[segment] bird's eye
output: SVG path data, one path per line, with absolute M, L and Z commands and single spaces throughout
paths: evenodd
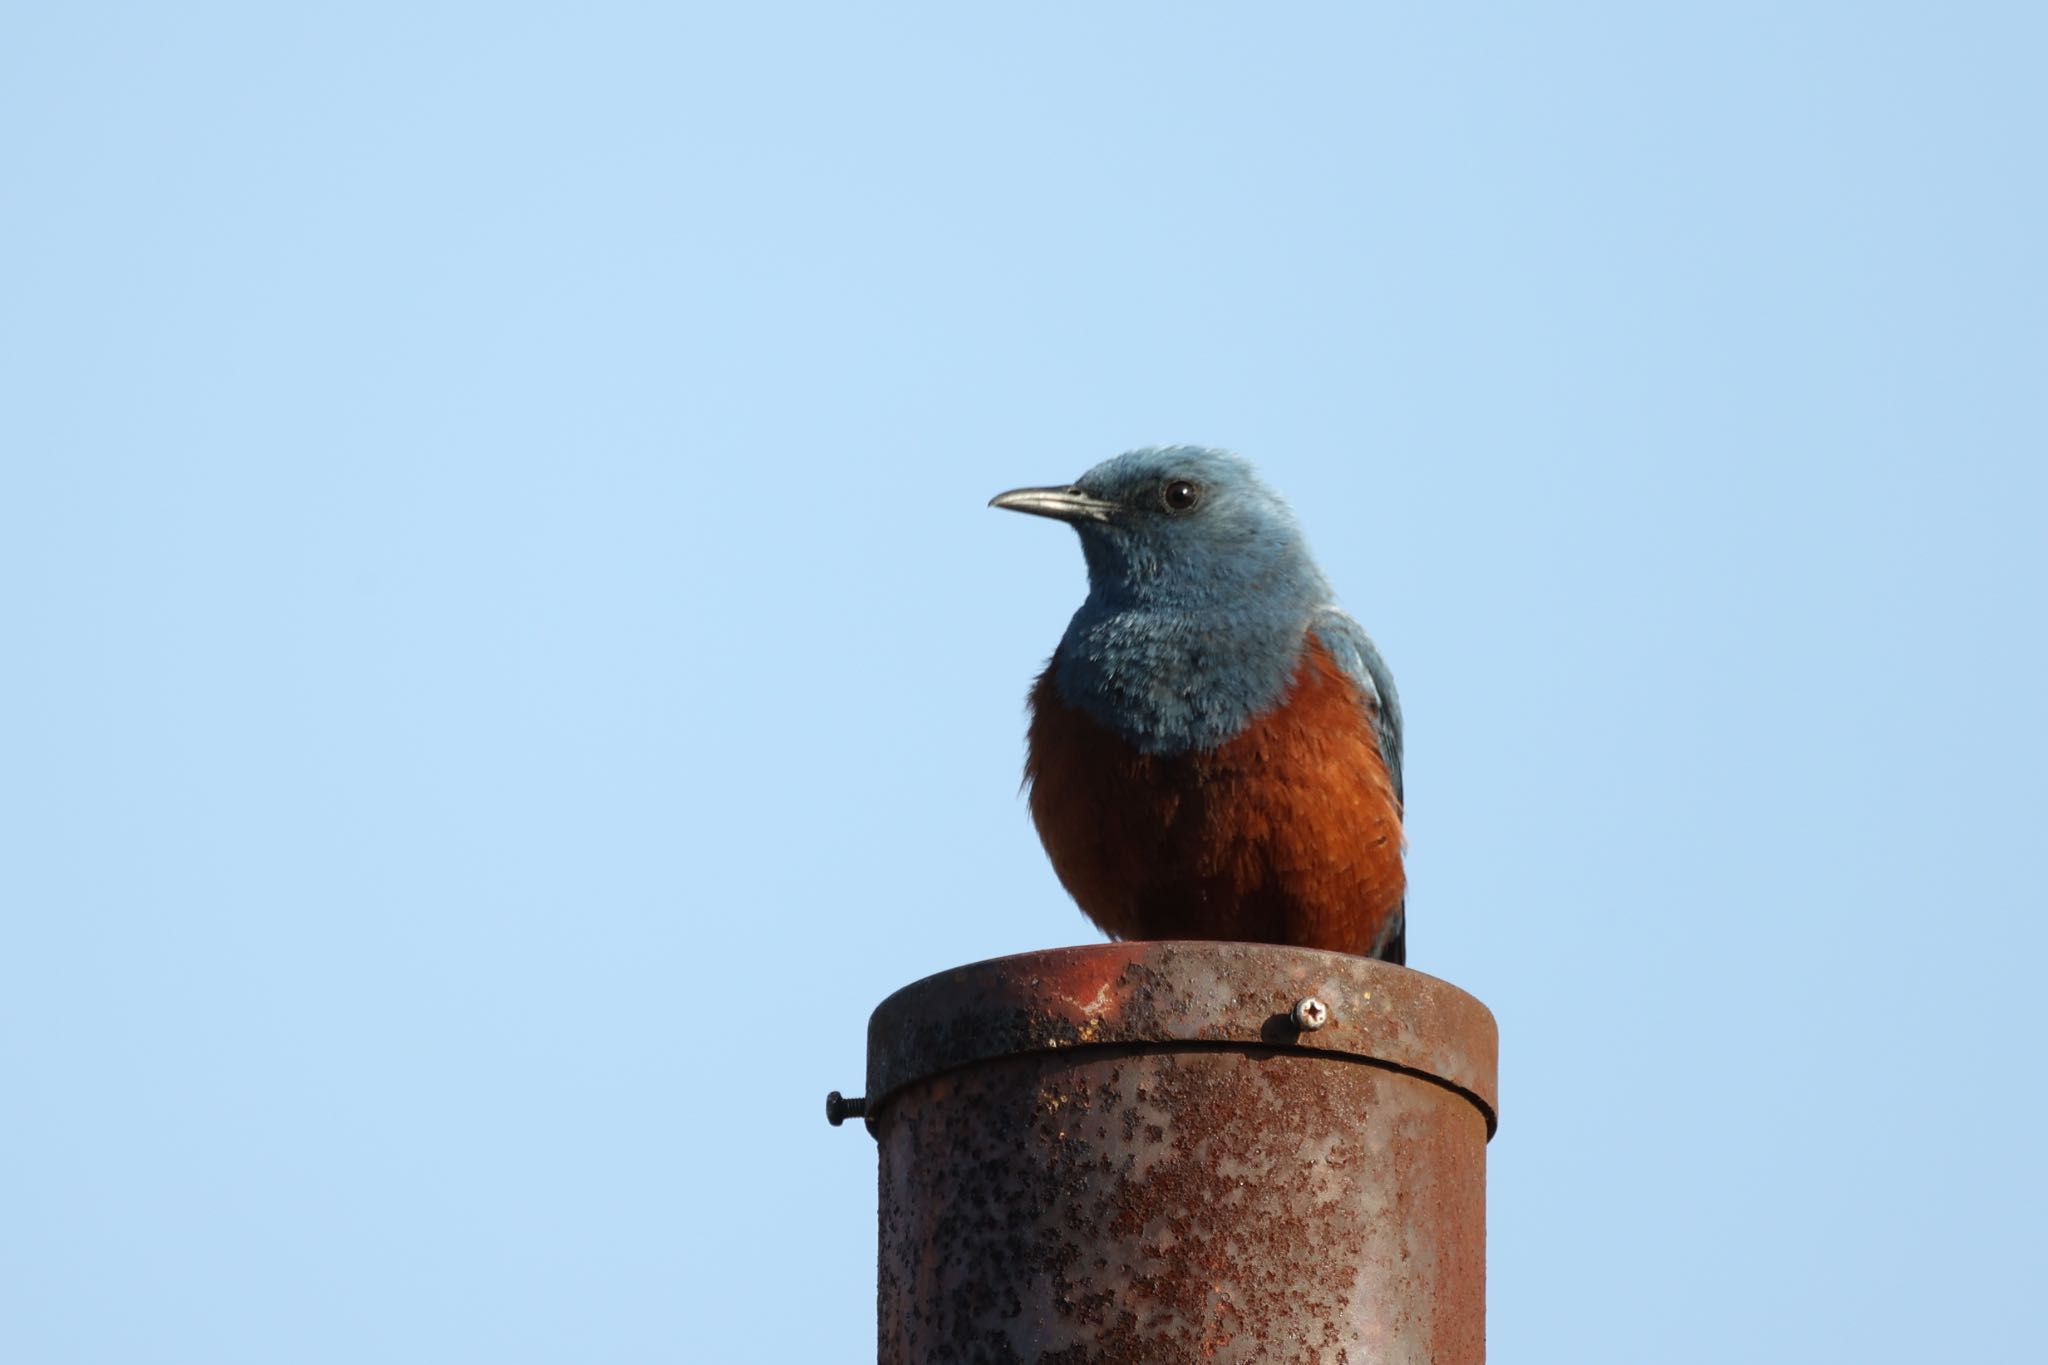
M 1177 513 L 1189 511 L 1199 504 L 1204 493 L 1200 485 L 1186 479 L 1176 479 L 1167 481 L 1160 489 L 1161 504 L 1169 511 Z

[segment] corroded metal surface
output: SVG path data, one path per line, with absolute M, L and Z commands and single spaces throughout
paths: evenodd
M 1192 1042 L 1261 1043 L 1349 1055 L 1424 1074 L 1465 1093 L 1486 1115 L 1489 1134 L 1495 1125 L 1497 1031 L 1490 1012 L 1475 998 L 1427 974 L 1348 954 L 1259 944 L 1171 941 L 1102 944 L 1047 950 L 969 964 L 922 979 L 894 993 L 874 1011 L 869 1030 L 867 1097 L 872 1115 L 900 1085 L 947 1069 L 1014 1053 L 1102 1044 Z M 1304 1032 L 1291 1017 L 1297 1002 L 1314 995 L 1329 1010 L 1325 1026 Z
M 1259 945 L 1144 942 L 1058 950 L 970 965 L 912 985 L 882 1004 L 872 1025 L 867 1119 L 880 1147 L 880 1359 L 885 1362 L 1320 1362 L 1476 1365 L 1484 1354 L 1484 1156 L 1494 1112 L 1494 1025 L 1482 1005 L 1421 973 L 1337 954 Z M 1300 1028 L 1295 1007 L 1312 995 L 1328 1011 L 1320 1027 Z

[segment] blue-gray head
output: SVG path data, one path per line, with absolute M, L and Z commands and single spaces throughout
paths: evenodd
M 1211 449 L 1179 446 L 1134 450 L 1099 464 L 1070 485 L 1012 490 L 991 499 L 991 505 L 1061 520 L 1075 526 L 1086 558 L 1091 591 L 1062 640 L 1056 683 L 1062 696 L 1150 752 L 1174 752 L 1222 742 L 1283 698 L 1299 661 L 1306 634 L 1331 598 L 1291 512 L 1239 456 Z
M 1229 452 L 1188 446 L 1137 449 L 1099 464 L 1068 486 L 1016 489 L 993 498 L 990 505 L 1067 521 L 1080 533 L 1093 599 L 1104 605 L 1174 607 L 1198 610 L 1274 607 L 1297 610 L 1328 598 L 1328 589 L 1309 556 L 1298 525 L 1286 505 L 1257 478 L 1249 462 Z

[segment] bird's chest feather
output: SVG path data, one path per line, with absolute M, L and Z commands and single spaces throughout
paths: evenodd
M 1091 599 L 1074 617 L 1048 672 L 1058 696 L 1147 754 L 1176 754 L 1212 751 L 1243 732 L 1254 718 L 1275 708 L 1288 693 L 1301 659 L 1305 612 L 1287 604 L 1262 604 L 1257 610 L 1198 612 L 1107 607 Z
M 1371 920 L 1398 905 L 1404 888 L 1400 859 L 1400 812 L 1376 738 L 1369 704 L 1316 640 L 1310 639 L 1282 699 L 1218 744 L 1171 754 L 1148 753 L 1059 695 L 1057 657 L 1034 688 L 1028 768 L 1033 816 L 1060 878 L 1085 911 L 1110 933 L 1126 938 L 1215 937 L 1302 942 L 1316 939 L 1356 952 L 1345 918 Z

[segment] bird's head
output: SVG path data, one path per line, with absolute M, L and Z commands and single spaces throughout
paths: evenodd
M 1096 465 L 1070 485 L 1016 489 L 996 495 L 989 505 L 1069 522 L 1080 535 L 1093 597 L 1107 606 L 1238 607 L 1260 596 L 1276 603 L 1320 600 L 1328 591 L 1309 557 L 1300 529 L 1286 505 L 1257 478 L 1249 462 L 1229 452 L 1188 446 L 1137 449 Z

